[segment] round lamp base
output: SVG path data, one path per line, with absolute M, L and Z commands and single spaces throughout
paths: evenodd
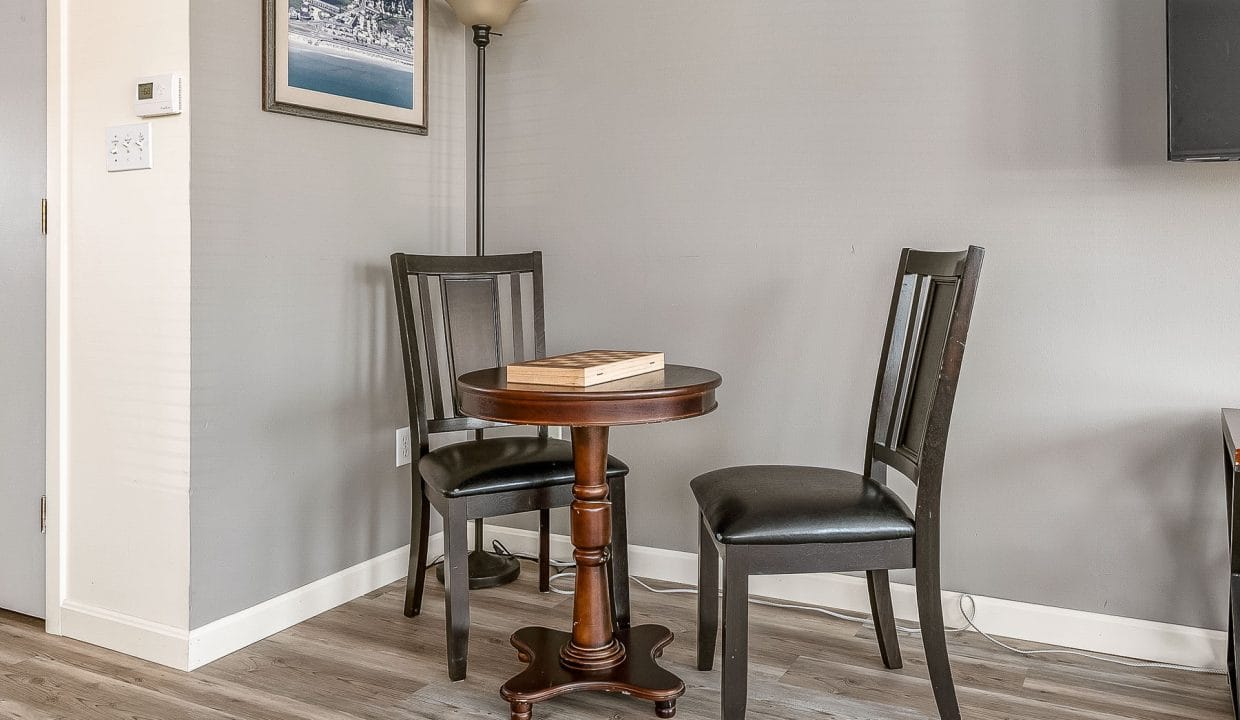
M 475 550 L 470 552 L 468 556 L 469 586 L 471 590 L 495 587 L 507 584 L 517 579 L 521 569 L 519 560 L 513 557 L 508 557 L 489 552 Z M 436 569 L 436 576 L 442 584 L 445 578 L 445 566 L 442 562 Z

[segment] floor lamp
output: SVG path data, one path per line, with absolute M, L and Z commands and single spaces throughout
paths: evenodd
M 475 206 L 476 219 L 475 232 L 475 255 L 485 255 L 485 139 L 486 49 L 494 32 L 505 24 L 522 0 L 446 0 L 460 22 L 473 30 L 473 42 L 477 48 L 476 143 Z M 468 555 L 470 589 L 493 587 L 511 582 L 521 573 L 518 559 L 487 552 L 483 547 L 483 520 L 477 519 L 474 526 L 475 539 L 474 550 Z M 441 583 L 444 579 L 444 567 L 441 563 L 436 573 Z

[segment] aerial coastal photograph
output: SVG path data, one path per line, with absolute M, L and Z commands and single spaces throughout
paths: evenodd
M 404 108 L 413 108 L 415 50 L 420 40 L 415 34 L 414 0 L 288 0 L 288 51 L 289 85 L 313 91 Z

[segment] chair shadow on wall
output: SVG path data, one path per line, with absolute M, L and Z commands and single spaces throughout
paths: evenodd
M 349 369 L 349 385 L 334 402 L 310 392 L 298 397 L 296 403 L 270 419 L 272 427 L 293 429 L 307 426 L 307 418 L 330 418 L 343 455 L 337 462 L 344 475 L 330 479 L 331 498 L 308 494 L 296 513 L 301 518 L 319 518 L 324 502 L 347 510 L 349 516 L 339 520 L 339 533 L 348 541 L 324 543 L 320 525 L 302 522 L 295 524 L 298 547 L 305 549 L 298 577 L 312 577 L 326 568 L 341 569 L 377 556 L 407 542 L 411 488 L 395 468 L 395 430 L 409 423 L 403 417 L 403 371 L 395 308 L 392 300 L 390 267 L 385 263 L 356 263 L 350 268 L 352 291 L 334 321 L 354 332 L 334 345 L 321 348 L 321 352 L 335 355 L 332 366 Z M 306 439 L 287 437 L 282 446 L 295 447 Z M 368 443 L 362 437 L 374 438 Z
M 1011 516 L 1011 527 L 1035 529 L 1049 537 L 1068 537 L 1081 548 L 1077 562 L 1042 565 L 1047 576 L 1030 581 L 1044 588 L 1095 588 L 1104 599 L 1102 607 L 1087 610 L 1225 630 L 1228 570 L 1226 513 L 1217 418 L 1213 413 L 1175 413 L 1158 415 L 1096 429 L 1069 428 L 1037 438 L 1028 438 L 1017 447 L 1005 444 L 1002 452 L 974 457 L 975 466 L 996 475 L 1008 468 L 1024 468 L 1025 476 L 1036 476 L 1043 465 L 1049 478 L 1063 479 L 1063 484 L 1029 482 L 1015 488 L 1007 503 L 1011 509 L 1027 508 L 1025 516 Z M 1123 557 L 1102 556 L 1090 561 L 1091 549 L 1101 544 L 1114 548 L 1119 546 L 1145 548 L 1145 556 L 1158 550 L 1167 561 L 1138 571 L 1123 566 Z M 1070 489 L 1061 469 L 1066 463 L 1082 469 Z M 1072 514 L 1055 512 L 1056 503 L 1067 503 L 1076 510 Z M 1108 468 L 1106 476 L 1093 476 L 1089 468 Z M 1017 559 L 1009 557 L 993 561 L 1007 563 Z M 949 514 L 943 520 L 948 527 L 953 521 Z M 1126 537 L 1114 538 L 1117 528 Z M 1041 511 L 1041 521 L 1030 517 Z M 1088 518 L 1103 517 L 1101 524 Z M 1112 608 L 1111 600 L 1123 601 Z
M 1140 444 L 1142 451 L 1120 461 L 1126 475 L 1136 480 L 1130 489 L 1148 499 L 1142 515 L 1134 518 L 1133 531 L 1156 530 L 1173 561 L 1162 581 L 1148 583 L 1147 588 L 1170 588 L 1170 592 L 1151 594 L 1162 601 L 1158 614 L 1176 623 L 1194 625 L 1205 624 L 1212 629 L 1225 630 L 1229 568 L 1224 479 L 1221 463 L 1222 450 L 1217 411 L 1213 412 L 1156 416 L 1130 426 L 1124 437 L 1130 442 L 1139 436 L 1150 440 Z
M 360 464 L 380 486 L 370 486 L 368 497 L 370 518 L 381 518 L 393 537 L 402 545 L 406 540 L 411 489 L 395 466 L 395 430 L 408 424 L 403 411 L 403 364 L 396 310 L 391 291 L 391 269 L 385 258 L 355 266 L 358 279 L 357 305 L 349 315 L 357 320 L 361 335 L 360 354 L 353 363 L 357 396 L 368 400 L 364 416 L 378 438 L 373 458 L 363 458 Z M 378 523 L 366 523 L 371 552 L 380 552 L 385 539 Z M 399 479 L 393 486 L 386 481 L 394 476 Z

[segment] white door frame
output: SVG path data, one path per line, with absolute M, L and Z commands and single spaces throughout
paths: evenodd
M 46 496 L 46 632 L 61 635 L 61 605 L 64 598 L 67 541 L 65 517 L 68 465 L 68 428 L 67 355 L 68 305 L 67 244 L 69 221 L 67 209 L 69 194 L 67 164 L 68 115 L 67 0 L 46 0 L 47 144 L 47 171 L 48 223 L 46 241 Z

